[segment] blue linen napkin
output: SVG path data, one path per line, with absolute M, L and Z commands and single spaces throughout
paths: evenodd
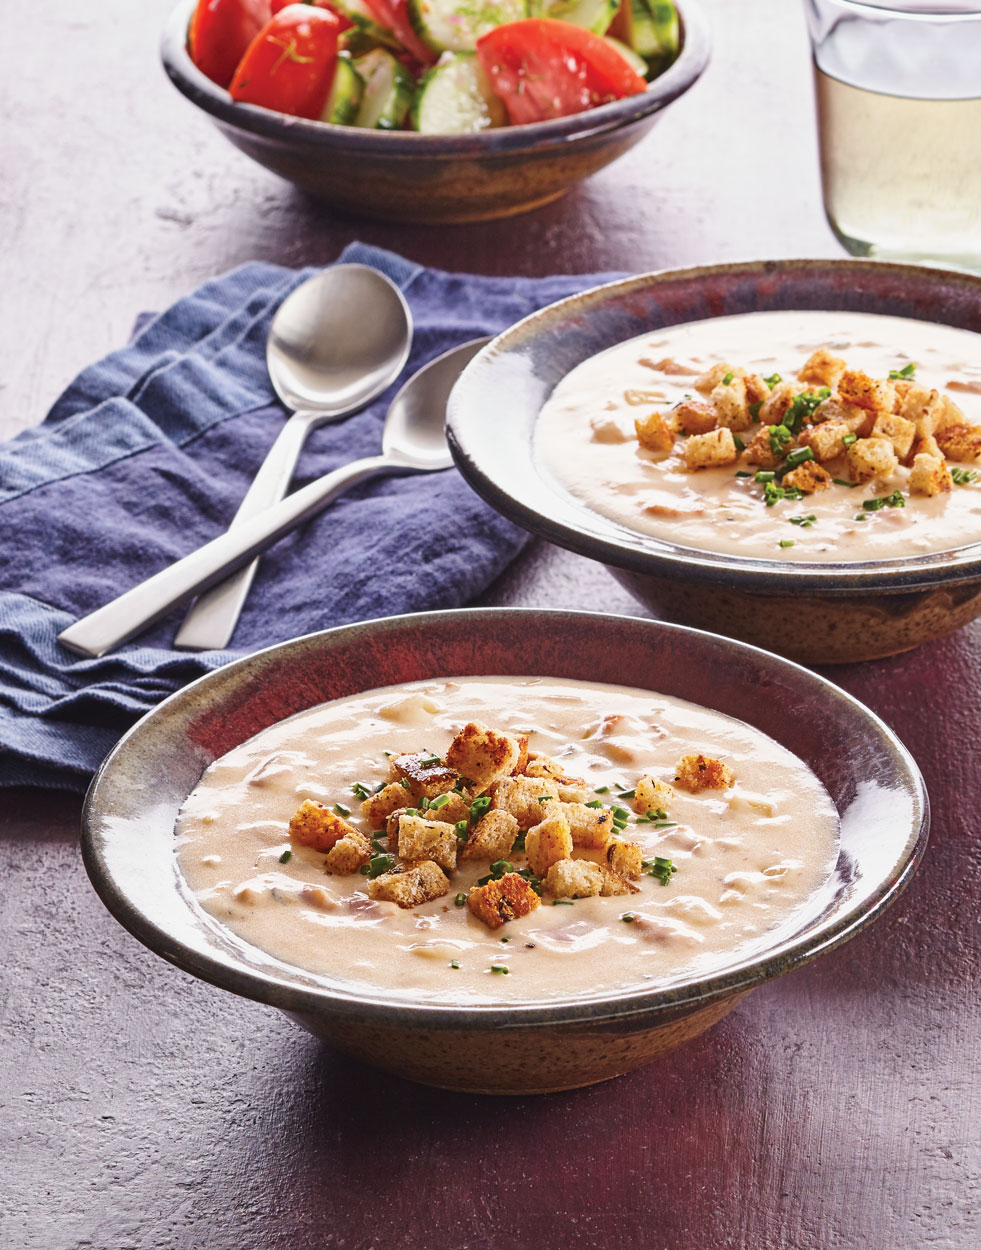
M 284 419 L 264 367 L 265 342 L 271 317 L 285 296 L 313 272 L 253 262 L 212 281 L 141 325 L 130 344 L 83 371 L 56 402 L 44 422 L 0 447 L 0 754 L 0 786 L 31 785 L 80 791 L 123 731 L 162 698 L 204 673 L 257 648 L 326 627 L 410 611 L 462 606 L 483 590 L 519 551 L 528 537 L 479 500 L 455 470 L 427 476 L 378 479 L 352 491 L 266 552 L 229 651 L 196 653 L 174 651 L 172 644 L 183 608 L 117 651 L 99 659 L 81 659 L 55 641 L 61 629 L 225 530 Z M 420 365 L 459 342 L 498 331 L 531 311 L 603 279 L 603 274 L 530 279 L 476 277 L 423 268 L 391 253 L 354 243 L 339 259 L 374 265 L 402 287 L 415 319 L 415 338 L 407 371 L 377 402 L 357 416 L 314 432 L 301 459 L 295 485 L 379 450 L 382 420 L 396 388 Z

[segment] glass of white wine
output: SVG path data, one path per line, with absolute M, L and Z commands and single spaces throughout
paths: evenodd
M 981 271 L 981 0 L 804 0 L 814 58 L 819 140 L 825 211 L 835 234 L 852 255 L 936 263 Z

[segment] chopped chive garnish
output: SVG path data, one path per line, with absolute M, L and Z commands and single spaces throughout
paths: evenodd
M 462 892 L 457 893 L 454 899 L 454 904 L 457 908 L 461 908 L 465 906 L 467 901 L 466 893 L 461 891 Z
M 335 803 L 332 810 L 337 815 L 343 818 L 348 818 L 351 814 L 351 809 L 340 803 Z
M 535 799 L 539 804 L 543 804 L 547 802 L 556 800 L 558 796 L 549 794 L 547 795 L 539 796 Z
M 722 383 L 725 386 L 729 386 L 732 382 L 734 378 L 733 372 L 729 371 L 723 376 Z
M 454 960 L 455 961 L 451 961 L 449 965 L 451 969 L 459 969 L 460 965 L 458 961 Z
M 978 479 L 978 472 L 973 470 L 968 470 L 958 467 L 954 467 L 950 469 L 951 478 L 956 485 L 963 486 L 967 485 Z
M 888 376 L 890 380 L 903 380 L 911 378 L 915 373 L 917 367 L 915 362 L 910 362 L 901 368 L 890 370 Z
M 380 838 L 377 836 L 372 838 L 371 845 L 372 850 L 379 854 L 387 853 L 387 847 L 382 845 Z
M 674 822 L 666 820 L 658 820 L 653 822 L 655 829 L 661 829 L 677 827 L 677 822 Z
M 804 463 L 815 459 L 813 449 L 809 446 L 797 448 L 788 453 L 786 460 L 787 466 L 792 468 Z
M 405 789 L 411 792 L 411 784 L 407 778 L 401 778 L 400 783 Z
M 369 797 L 372 792 L 364 783 L 358 782 L 352 786 L 352 792 L 359 800 L 363 801 Z
M 430 756 L 420 759 L 418 763 L 419 767 L 428 768 L 434 767 L 443 763 L 441 757 L 434 755 L 430 755 Z
M 866 521 L 868 518 L 868 514 L 866 513 L 855 514 L 854 520 L 859 521 Z
M 517 835 L 512 845 L 512 850 L 524 851 L 526 848 L 526 831 L 522 830 Z
M 746 445 L 743 439 L 737 434 L 733 434 L 733 441 L 738 452 L 741 452 L 745 450 Z
M 468 839 L 469 823 L 467 820 L 461 820 L 455 824 L 456 835 L 459 840 L 464 842 Z
M 842 486 L 852 488 L 858 484 L 843 479 L 833 478 L 834 483 Z
M 623 799 L 633 799 L 636 793 L 635 789 L 630 789 L 619 792 L 617 797 Z
M 395 857 L 386 853 L 376 855 L 371 858 L 368 864 L 361 866 L 361 874 L 373 879 L 391 870 L 395 865 Z
M 661 808 L 657 808 L 655 809 L 648 810 L 646 814 L 649 819 L 657 821 L 666 820 L 667 818 L 667 812 Z
M 279 857 L 278 861 L 282 864 L 289 862 L 293 855 L 293 851 L 287 848 Z
M 830 397 L 830 388 L 824 387 L 814 391 L 805 391 L 795 396 L 783 418 L 783 425 L 794 434 L 798 433 L 804 421 L 812 415 L 819 404 Z
M 737 471 L 735 475 L 738 478 L 747 478 L 752 477 L 752 474 L 746 471 Z
M 655 856 L 652 860 L 643 862 L 643 867 L 648 874 L 661 882 L 662 886 L 667 886 L 671 876 L 678 870 L 671 859 Z
M 635 919 L 634 913 L 628 912 L 624 913 L 620 916 L 620 920 L 625 923 L 633 923 Z
M 872 512 L 880 510 L 884 507 L 905 507 L 905 498 L 900 490 L 897 489 L 889 495 L 868 500 L 863 501 L 862 507 L 865 512 Z
M 851 446 L 858 440 L 858 436 L 855 432 L 850 432 L 842 436 L 842 442 L 844 446 Z
M 585 806 L 595 809 L 600 809 L 604 806 L 600 799 L 596 799 L 587 802 Z
M 781 375 L 778 373 L 774 373 L 763 379 L 772 391 L 782 380 Z
M 787 548 L 791 547 L 795 545 L 795 540 L 789 539 L 783 539 L 785 540 L 780 540 L 779 545 L 782 548 Z
M 759 415 L 762 405 L 762 401 L 758 401 L 748 405 L 748 410 L 753 420 L 755 421 L 759 419 Z
M 767 507 L 774 506 L 779 500 L 800 500 L 804 497 L 803 492 L 794 487 L 779 487 L 769 481 L 764 484 L 764 502 Z
M 791 432 L 784 424 L 767 426 L 767 431 L 769 443 L 772 453 L 777 456 L 782 456 L 792 437 Z
M 499 939 L 503 943 L 508 943 L 511 941 L 511 937 L 505 936 Z
M 817 519 L 815 514 L 808 514 L 799 516 L 787 518 L 790 524 L 804 528 L 809 528 L 815 523 Z
M 508 974 L 509 970 L 507 966 L 503 965 L 491 965 L 490 970 L 493 974 Z
M 773 482 L 776 475 L 773 470 L 763 470 L 761 469 L 756 472 L 754 480 L 762 483 Z
M 450 795 L 445 793 L 429 801 L 429 810 L 437 810 L 446 805 L 450 800 Z
M 574 905 L 574 900 L 566 899 L 555 899 L 551 902 L 553 906 L 564 905 Z
M 488 809 L 490 806 L 491 800 L 489 796 L 482 796 L 473 801 L 470 810 L 470 821 L 471 825 L 476 824 Z
M 598 787 L 594 789 L 594 794 L 606 794 L 610 793 L 610 786 L 605 786 Z
M 619 819 L 625 822 L 629 820 L 631 812 L 619 806 L 613 806 L 611 809 L 615 821 Z

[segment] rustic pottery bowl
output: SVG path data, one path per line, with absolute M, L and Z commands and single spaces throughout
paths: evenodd
M 219 669 L 169 698 L 131 729 L 103 764 L 87 796 L 83 818 L 83 853 L 90 878 L 109 909 L 130 932 L 165 959 L 215 985 L 282 1009 L 319 1038 L 367 1062 L 422 1083 L 476 1092 L 511 1093 L 544 1092 L 599 1082 L 648 1063 L 722 1019 L 752 988 L 801 965 L 857 934 L 897 897 L 916 868 L 927 840 L 928 802 L 916 765 L 889 729 L 860 704 L 829 682 L 784 660 L 730 640 L 657 622 L 584 613 L 483 609 L 404 616 L 338 628 L 280 645 Z M 841 816 L 842 838 L 838 865 L 826 889 L 794 923 L 772 934 L 768 946 L 704 979 L 539 1005 L 457 1006 L 406 1003 L 379 992 L 367 995 L 283 963 L 240 940 L 196 905 L 178 872 L 174 852 L 174 818 L 210 762 L 261 730 L 320 702 L 389 684 L 460 675 L 541 675 L 626 684 L 681 697 L 737 717 L 775 738 L 809 764 L 833 797 Z
M 949 552 L 866 562 L 796 564 L 707 552 L 641 534 L 594 512 L 539 472 L 531 448 L 536 417 L 557 383 L 580 362 L 609 347 L 655 328 L 761 310 L 831 309 L 891 314 L 974 330 L 981 329 L 981 278 L 964 273 L 872 261 L 785 260 L 711 266 L 649 274 L 607 284 L 549 306 L 509 328 L 473 359 L 452 393 L 448 407 L 448 434 L 457 465 L 473 487 L 501 513 L 552 542 L 603 562 L 637 597 L 663 617 L 736 637 L 807 663 L 848 662 L 887 656 L 952 632 L 981 614 L 981 542 Z
M 681 0 L 682 44 L 678 59 L 641 94 L 573 116 L 535 124 L 497 129 L 470 136 L 438 136 L 367 130 L 290 117 L 259 107 L 236 103 L 195 67 L 186 49 L 186 31 L 194 0 L 181 0 L 166 24 L 160 49 L 165 70 L 178 90 L 210 116 L 222 133 L 249 157 L 335 208 L 360 217 L 427 223 L 480 221 L 520 213 L 555 200 L 575 183 L 606 166 L 645 136 L 667 106 L 696 82 L 708 63 L 710 41 L 707 26 L 695 0 Z

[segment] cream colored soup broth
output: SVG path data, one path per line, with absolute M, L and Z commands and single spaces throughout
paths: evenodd
M 825 883 L 837 858 L 838 820 L 831 800 L 814 775 L 791 753 L 745 724 L 679 700 L 621 687 L 521 678 L 459 678 L 383 689 L 318 707 L 266 730 L 211 765 L 183 808 L 176 828 L 179 867 L 202 907 L 239 937 L 290 965 L 390 996 L 430 1001 L 487 1002 L 573 998 L 671 981 L 721 968 L 789 923 Z M 624 803 L 616 795 L 646 772 L 670 781 L 680 756 L 694 751 L 716 757 L 734 770 L 732 787 L 693 794 L 677 789 L 667 808 L 668 825 L 630 823 L 622 835 L 676 868 L 666 883 L 644 873 L 629 896 L 581 898 L 559 905 L 546 896 L 538 909 L 493 931 L 455 901 L 488 872 L 488 864 L 462 860 L 452 875 L 449 894 L 411 909 L 369 899 L 365 875 L 324 875 L 325 855 L 290 843 L 287 826 L 298 805 L 307 799 L 351 809 L 350 823 L 365 829 L 351 787 L 360 781 L 371 789 L 389 777 L 389 752 L 445 752 L 456 731 L 473 719 L 508 734 L 528 733 L 531 750 L 554 757 L 568 774 L 586 778 L 603 803 Z
M 915 363 L 914 381 L 954 400 L 969 424 L 981 424 L 981 339 L 971 332 L 900 318 L 855 313 L 799 311 L 753 313 L 687 324 L 632 339 L 583 362 L 560 382 L 540 413 L 535 436 L 535 454 L 544 471 L 588 507 L 636 531 L 697 549 L 793 562 L 864 561 L 950 550 L 981 540 L 981 478 L 930 497 L 910 492 L 910 468 L 902 464 L 886 476 L 854 487 L 836 483 L 803 499 L 764 505 L 762 486 L 754 480 L 757 466 L 743 462 L 691 472 L 683 467 L 681 438 L 664 458 L 638 445 L 633 419 L 655 409 L 665 414 L 692 394 L 694 378 L 724 361 L 751 373 L 793 379 L 811 354 L 824 345 L 853 368 L 879 379 Z M 904 496 L 904 506 L 865 511 L 863 501 L 889 496 L 896 490 Z M 978 468 L 964 465 L 968 478 Z

